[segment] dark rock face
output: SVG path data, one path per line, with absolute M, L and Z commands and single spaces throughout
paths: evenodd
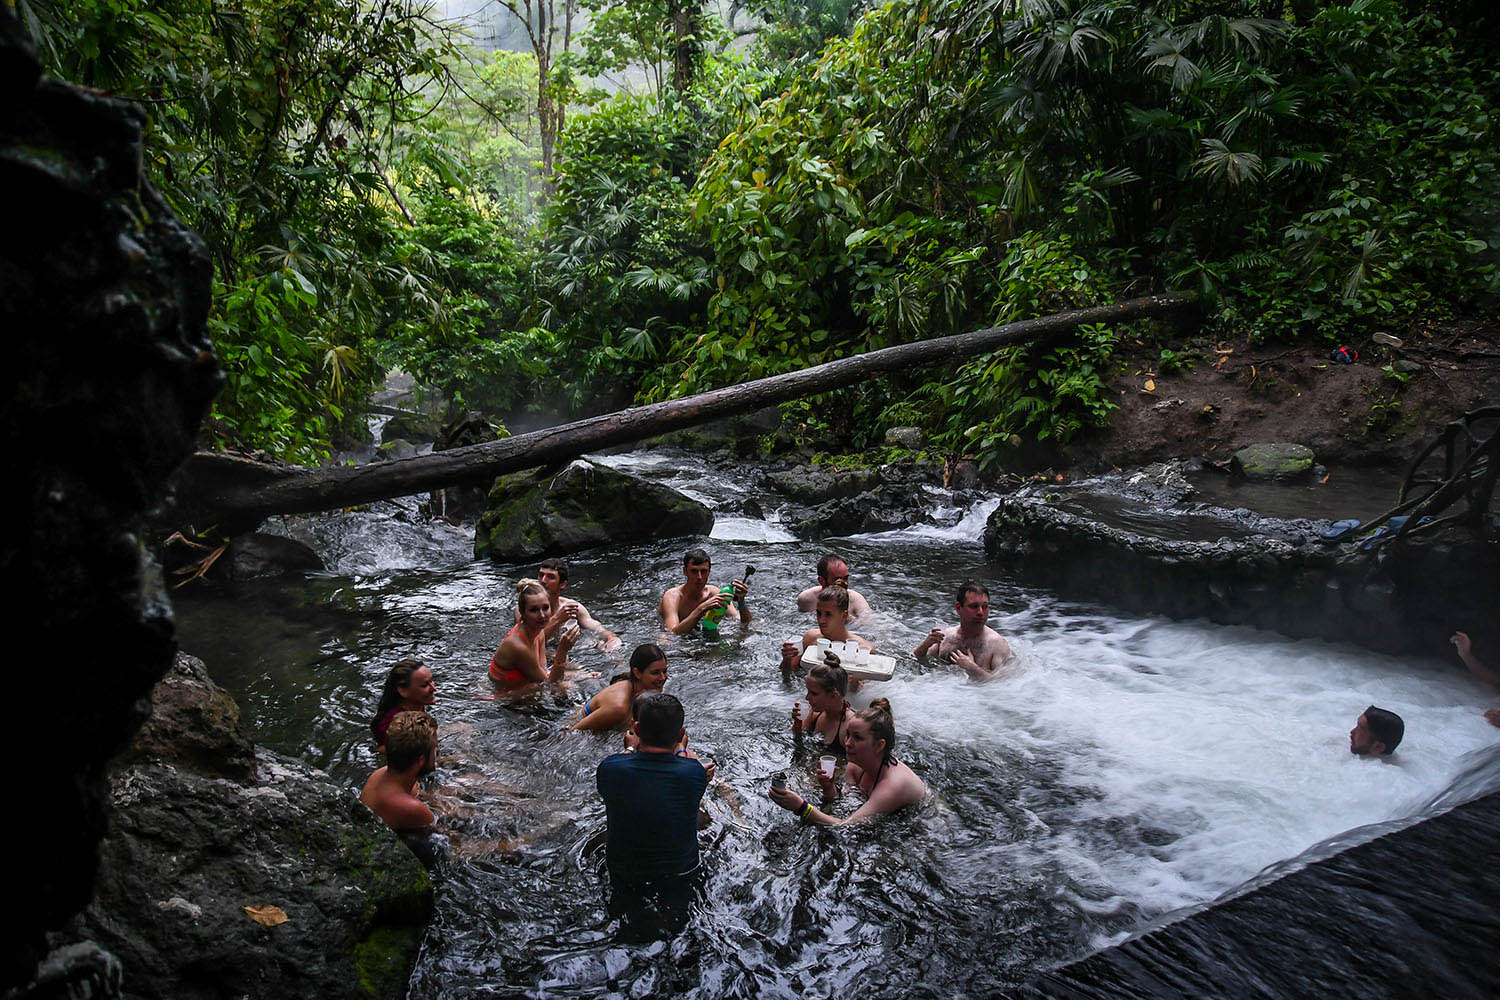
M 1306 476 L 1312 471 L 1315 459 L 1314 451 L 1302 445 L 1284 442 L 1250 445 L 1235 452 L 1231 461 L 1231 468 L 1237 474 L 1253 480 L 1290 480 Z
M 1500 925 L 1492 918 L 1500 899 L 1500 870 L 1482 860 L 1493 857 L 1494 830 L 1500 825 L 1500 794 L 1492 794 L 1433 818 L 1323 859 L 1226 902 L 1218 903 L 1048 974 L 1009 995 L 1034 998 L 1291 997 L 1424 996 L 1479 999 L 1500 996 Z
M 280 535 L 257 532 L 235 538 L 232 543 L 231 577 L 236 580 L 245 580 L 276 576 L 291 573 L 323 570 L 325 566 L 320 556 L 309 546 L 302 542 Z
M 239 726 L 237 706 L 192 657 L 182 656 L 153 692 L 153 714 L 126 755 L 110 771 L 111 825 L 103 846 L 97 894 L 72 929 L 112 950 L 125 964 L 125 996 L 155 997 L 294 996 L 396 997 L 403 994 L 433 902 L 430 878 L 408 849 L 344 787 L 298 762 L 252 746 Z M 273 905 L 286 912 L 287 922 L 267 928 L 251 920 L 243 907 Z
M 1379 651 L 1443 656 L 1454 628 L 1469 631 L 1479 649 L 1500 646 L 1500 626 L 1492 610 L 1500 605 L 1500 545 L 1457 533 L 1393 543 L 1377 553 L 1361 551 L 1355 544 L 1322 545 L 1317 536 L 1328 522 L 1273 520 L 1243 512 L 1183 512 L 1131 495 L 1025 490 L 1002 500 L 984 530 L 987 554 L 1027 583 L 1053 588 L 1069 599 L 1101 601 L 1134 613 L 1206 618 L 1225 624 L 1247 624 L 1297 636 L 1354 642 Z
M 34 641 L 54 651 L 86 635 L 91 651 L 71 664 L 68 697 L 56 699 L 34 723 L 48 732 L 48 777 L 27 787 L 27 808 L 46 823 L 31 840 L 24 864 L 12 866 L 9 890 L 21 901 L 22 933 L 11 938 L 0 959 L 0 985 L 29 981 L 44 948 L 44 930 L 58 925 L 90 899 L 98 841 L 104 830 L 104 765 L 139 726 L 145 713 L 136 706 L 170 664 L 173 650 L 171 608 L 132 529 L 161 494 L 164 480 L 192 449 L 199 422 L 221 381 L 205 335 L 211 268 L 204 244 L 178 222 L 141 174 L 141 136 L 146 114 L 134 106 L 42 78 L 10 6 L 0 6 L 0 188 L 6 195 L 6 220 L 0 228 L 0 323 L 10 355 L 0 377 L 0 432 L 12 477 L 0 560 L 6 579 L 24 584 L 8 611 Z
M 498 478 L 489 495 L 488 507 L 475 530 L 475 556 L 516 563 L 548 555 L 564 554 L 607 543 L 618 544 L 646 539 L 708 534 L 715 520 L 707 507 L 670 488 L 581 459 L 560 470 L 554 468 L 524 472 Z
M 792 509 L 783 512 L 783 518 L 800 537 L 815 539 L 897 529 L 926 521 L 932 497 L 923 487 L 937 487 L 943 480 L 939 468 L 910 462 L 857 469 L 839 470 L 806 464 L 767 473 L 767 484 L 793 501 Z

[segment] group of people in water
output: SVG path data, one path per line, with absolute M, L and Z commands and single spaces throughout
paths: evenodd
M 609 823 L 607 859 L 612 881 L 630 883 L 685 877 L 698 867 L 696 837 L 699 803 L 716 766 L 688 748 L 683 705 L 663 690 L 669 677 L 667 653 L 659 643 L 643 643 L 631 651 L 626 669 L 585 699 L 567 725 L 578 732 L 624 731 L 625 750 L 602 761 L 596 778 Z M 867 598 L 850 588 L 848 561 L 830 553 L 817 563 L 817 585 L 796 595 L 798 610 L 814 612 L 817 624 L 780 648 L 780 668 L 788 680 L 801 673 L 805 653 L 821 645 L 829 647 L 805 672 L 806 713 L 800 701 L 791 708 L 791 729 L 794 740 L 813 739 L 843 768 L 820 766 L 816 773 L 817 805 L 789 786 L 780 774 L 766 793 L 773 802 L 810 824 L 836 825 L 898 810 L 926 797 L 926 784 L 896 754 L 898 740 L 890 700 L 877 696 L 859 711 L 849 701 L 858 684 L 835 648 L 873 650 L 873 642 L 851 631 L 851 622 L 872 617 Z M 431 669 L 417 660 L 402 660 L 389 671 L 370 727 L 375 743 L 386 752 L 386 765 L 369 777 L 361 799 L 415 847 L 434 829 L 436 819 L 419 792 L 419 779 L 437 767 L 437 730 L 428 711 L 437 698 Z M 606 652 L 622 644 L 577 601 L 565 596 L 569 570 L 562 559 L 542 561 L 536 577 L 517 582 L 515 620 L 491 658 L 488 674 L 498 693 L 584 678 L 570 672 L 570 652 L 583 634 L 593 632 Z M 987 625 L 991 601 L 984 585 L 967 581 L 956 592 L 957 625 L 933 629 L 912 652 L 919 660 L 935 656 L 980 681 L 998 677 L 1013 656 L 1008 642 Z M 679 636 L 719 622 L 749 626 L 753 616 L 747 580 L 735 579 L 727 588 L 711 585 L 712 561 L 705 549 L 687 550 L 682 561 L 683 582 L 663 593 L 657 609 L 662 629 Z M 864 799 L 853 807 L 839 808 L 847 787 Z
M 716 767 L 689 748 L 682 702 L 663 690 L 670 675 L 665 648 L 645 642 L 631 652 L 626 669 L 586 699 L 568 727 L 578 732 L 624 731 L 625 750 L 601 761 L 595 779 L 608 816 L 607 864 L 614 887 L 635 893 L 691 883 L 699 864 L 696 835 L 700 802 Z M 806 653 L 817 646 L 871 651 L 873 643 L 850 628 L 871 615 L 869 601 L 850 587 L 848 561 L 830 553 L 817 563 L 817 584 L 796 595 L 798 610 L 814 612 L 817 624 L 780 647 L 780 669 L 788 679 L 805 670 L 806 714 L 798 701 L 790 711 L 793 737 L 818 740 L 825 752 L 815 776 L 821 800 L 816 805 L 778 775 L 767 791 L 770 800 L 809 824 L 836 825 L 896 811 L 923 800 L 928 790 L 921 778 L 895 755 L 898 741 L 890 700 L 879 696 L 857 711 L 849 700 L 857 685 L 839 655 L 827 649 L 810 659 Z M 402 660 L 389 671 L 371 727 L 376 745 L 384 749 L 387 763 L 368 779 L 360 798 L 423 855 L 436 818 L 419 793 L 419 779 L 437 767 L 437 726 L 427 711 L 437 698 L 431 669 L 417 660 Z M 536 578 L 517 583 L 515 621 L 492 656 L 488 675 L 499 693 L 569 680 L 569 653 L 584 632 L 593 632 L 606 652 L 622 644 L 577 601 L 564 596 L 569 574 L 562 559 L 542 561 Z M 1008 642 L 987 625 L 991 600 L 985 586 L 968 580 L 955 590 L 956 625 L 933 628 L 911 652 L 919 661 L 934 656 L 980 682 L 1002 675 L 1014 655 Z M 679 636 L 719 620 L 751 624 L 748 581 L 712 586 L 709 553 L 696 547 L 683 555 L 683 582 L 665 591 L 657 608 L 662 628 Z M 1349 736 L 1352 753 L 1387 758 L 1401 742 L 1405 727 L 1399 715 L 1372 705 L 1361 714 Z M 1462 661 L 1477 678 L 1500 688 L 1500 674 L 1486 668 L 1474 655 L 1468 636 L 1460 631 L 1451 639 Z M 857 790 L 864 800 L 852 808 L 840 808 L 845 789 Z M 844 760 L 843 775 L 821 762 Z M 1500 708 L 1485 717 L 1500 727 Z

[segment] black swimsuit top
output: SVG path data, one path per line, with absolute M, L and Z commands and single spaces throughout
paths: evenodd
M 832 740 L 828 741 L 828 748 L 840 755 L 847 755 L 842 739 L 842 730 L 845 723 L 844 717 L 847 713 L 847 704 L 840 716 L 839 722 Z M 817 713 L 808 720 L 813 723 L 811 727 L 816 733 L 816 723 L 812 721 L 824 713 Z

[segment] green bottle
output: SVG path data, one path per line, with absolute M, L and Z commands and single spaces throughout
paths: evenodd
M 725 607 L 715 607 L 704 613 L 702 620 L 702 627 L 705 632 L 717 633 L 719 629 L 719 623 L 727 613 L 727 606 Z M 733 594 L 733 588 L 731 584 L 720 587 L 719 594 Z

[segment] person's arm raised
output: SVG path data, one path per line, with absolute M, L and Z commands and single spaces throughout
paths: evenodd
M 568 663 L 567 658 L 568 653 L 582 631 L 576 626 L 565 630 L 559 636 L 557 647 L 552 666 L 546 679 L 554 683 L 560 682 L 564 677 Z M 542 657 L 546 655 L 544 646 L 541 650 Z
M 1490 669 L 1473 655 L 1471 638 L 1463 631 L 1456 631 L 1450 639 L 1462 662 L 1476 678 L 1493 686 L 1500 687 L 1500 673 Z

